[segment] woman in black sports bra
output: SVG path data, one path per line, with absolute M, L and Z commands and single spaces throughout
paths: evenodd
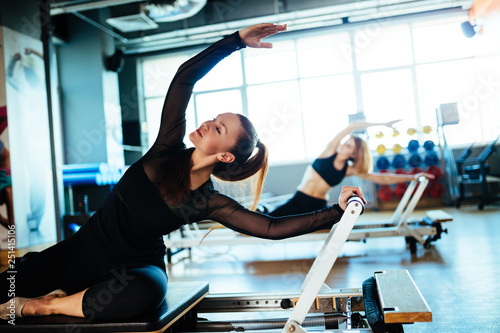
M 359 122 L 353 123 L 338 134 L 331 140 L 320 155 L 306 170 L 294 196 L 283 204 L 271 211 L 268 215 L 277 217 L 312 212 L 327 207 L 328 193 L 331 188 L 339 184 L 345 177 L 354 176 L 380 184 L 392 184 L 410 181 L 421 176 L 433 179 L 433 174 L 421 173 L 414 175 L 406 175 L 387 173 L 380 173 L 372 172 L 372 160 L 371 153 L 366 142 L 359 137 L 351 134 L 356 130 L 363 129 L 373 126 L 383 126 L 392 127 L 399 120 L 383 123 L 371 123 Z M 349 135 L 348 140 L 341 144 L 342 140 Z
M 287 29 L 273 24 L 260 24 L 242 30 L 222 39 L 183 64 L 173 79 L 164 103 L 158 137 L 149 151 L 128 169 L 101 207 L 79 230 L 76 234 L 45 250 L 13 262 L 10 271 L 15 271 L 15 293 L 10 287 L 11 283 L 9 271 L 0 274 L 0 318 L 7 320 L 22 316 L 61 314 L 84 317 L 88 320 L 120 320 L 149 313 L 159 307 L 163 300 L 168 286 L 164 260 L 166 250 L 162 237 L 185 224 L 205 220 L 213 220 L 239 232 L 268 239 L 280 239 L 299 235 L 330 227 L 340 220 L 349 198 L 355 194 L 364 199 L 361 189 L 345 186 L 339 199 L 339 203 L 313 214 L 307 214 L 276 218 L 246 209 L 234 200 L 217 192 L 213 187 L 211 176 L 231 181 L 245 179 L 260 171 L 259 182 L 262 186 L 267 167 L 267 149 L 258 139 L 254 127 L 246 117 L 231 113 L 221 114 L 212 120 L 205 122 L 188 136 L 196 148 L 186 148 L 183 141 L 186 128 L 185 112 L 194 85 L 220 61 L 233 52 L 245 47 L 271 47 L 270 43 L 261 43 L 261 39 Z

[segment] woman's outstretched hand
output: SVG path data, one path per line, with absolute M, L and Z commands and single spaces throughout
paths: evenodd
M 430 180 L 436 179 L 434 178 L 436 177 L 432 174 L 427 173 L 423 172 L 422 172 L 415 174 L 413 177 L 413 179 L 417 180 L 421 177 L 423 176 L 424 177 Z
M 397 119 L 399 120 L 395 120 L 384 123 L 383 125 L 389 127 L 393 127 L 394 124 L 401 121 L 403 119 Z
M 262 39 L 282 31 L 286 31 L 288 25 L 277 25 L 270 23 L 262 23 L 245 28 L 239 31 L 240 38 L 246 46 L 256 48 L 272 48 L 272 43 L 267 43 L 261 42 Z
M 343 186 L 339 197 L 339 201 L 338 203 L 341 208 L 345 211 L 349 198 L 356 196 L 360 197 L 364 203 L 365 204 L 366 204 L 366 200 L 362 191 L 361 188 L 357 187 L 349 186 Z

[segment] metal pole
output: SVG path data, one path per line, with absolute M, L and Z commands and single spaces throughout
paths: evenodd
M 110 29 L 107 28 L 98 23 L 84 15 L 80 14 L 79 12 L 73 11 L 71 13 L 86 22 L 99 29 L 114 38 L 119 40 L 121 43 L 125 43 L 129 40 L 128 39 L 116 33 Z
M 62 240 L 63 234 L 62 220 L 60 207 L 59 186 L 61 180 L 57 168 L 56 150 L 55 139 L 53 111 L 51 81 L 51 40 L 53 29 L 50 13 L 50 0 L 40 0 L 39 4 L 41 32 L 41 38 L 43 45 L 43 56 L 44 60 L 47 101 L 50 146 L 51 156 L 51 166 L 53 182 L 54 204 L 56 224 L 57 241 Z
M 350 199 L 341 220 L 333 226 L 319 254 L 309 272 L 301 289 L 303 292 L 296 304 L 292 313 L 283 329 L 282 333 L 293 333 L 306 332 L 301 326 L 325 280 L 333 266 L 357 219 L 365 207 L 359 198 L 355 197 Z

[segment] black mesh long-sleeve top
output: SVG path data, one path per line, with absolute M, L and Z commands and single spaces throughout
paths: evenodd
M 217 192 L 210 179 L 197 189 L 191 192 L 187 200 L 177 207 L 169 207 L 150 178 L 163 171 L 150 162 L 156 156 L 166 156 L 185 148 L 183 141 L 186 129 L 185 112 L 194 84 L 213 68 L 217 63 L 233 52 L 245 47 L 237 32 L 214 44 L 183 64 L 175 75 L 167 94 L 162 113 L 159 136 L 147 154 L 128 169 L 102 206 L 77 233 L 84 241 L 100 251 L 125 262 L 156 262 L 164 257 L 165 251 L 163 236 L 177 229 L 182 225 L 203 220 L 214 220 L 229 228 L 245 234 L 268 239 L 280 239 L 295 236 L 330 227 L 339 220 L 343 213 L 342 209 L 337 205 L 307 214 L 282 217 L 273 217 L 248 210 L 234 200 Z M 147 174 L 144 168 L 147 164 Z

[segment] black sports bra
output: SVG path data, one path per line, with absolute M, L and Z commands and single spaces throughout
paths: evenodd
M 330 157 L 324 158 L 317 158 L 312 164 L 313 169 L 332 187 L 340 183 L 345 176 L 348 165 L 347 162 L 342 170 L 338 170 L 334 167 L 333 162 L 338 153 L 336 153 Z

